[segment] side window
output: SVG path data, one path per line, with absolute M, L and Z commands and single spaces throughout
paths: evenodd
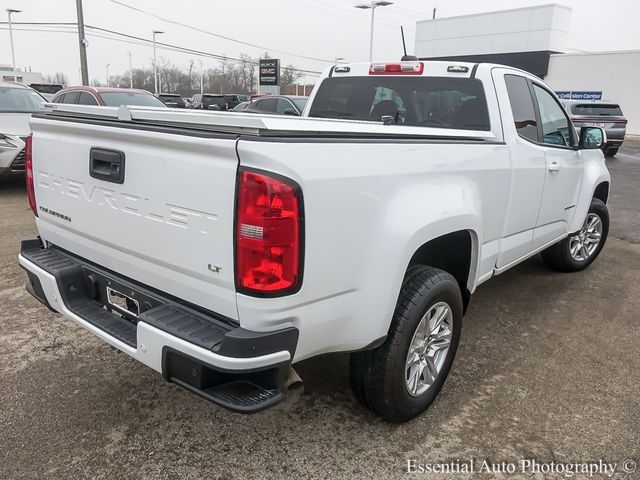
M 257 106 L 258 110 L 262 111 L 263 112 L 275 113 L 276 112 L 277 104 L 277 99 L 262 99 Z
M 64 95 L 64 99 L 59 103 L 72 104 L 77 104 L 78 102 L 79 92 L 69 92 Z
M 553 145 L 570 146 L 574 144 L 572 128 L 562 108 L 550 93 L 534 83 L 534 90 L 539 109 L 543 134 L 543 143 Z
M 533 102 L 527 81 L 524 77 L 513 75 L 505 75 L 504 78 L 515 123 L 516 130 L 521 137 L 534 142 L 539 142 L 537 124 Z
M 64 103 L 64 99 L 66 95 L 64 94 L 63 94 L 54 99 L 53 103 Z
M 287 110 L 291 110 L 296 111 L 293 105 L 288 100 L 284 99 L 278 99 L 277 104 L 277 113 L 283 113 Z
M 98 105 L 98 104 L 94 97 L 90 94 L 86 92 L 82 92 L 79 98 L 78 103 L 84 105 Z

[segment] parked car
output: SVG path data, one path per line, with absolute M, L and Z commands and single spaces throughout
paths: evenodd
M 243 111 L 247 113 L 256 113 L 267 114 L 286 115 L 301 116 L 309 97 L 297 96 L 269 96 L 267 97 L 259 98 L 251 102 Z
M 31 114 L 44 111 L 44 105 L 46 101 L 38 92 L 22 84 L 10 82 L 0 82 L 0 176 L 11 174 L 25 174 L 25 140 L 30 133 L 29 121 Z
M 197 94 L 193 96 L 193 108 L 198 109 L 225 111 L 231 110 L 237 106 L 240 103 L 251 100 L 248 95 L 240 94 L 218 94 L 206 93 L 204 94 Z
M 185 100 L 178 94 L 160 93 L 155 96 L 160 100 L 167 106 L 173 108 L 186 108 L 187 106 Z
M 109 106 L 134 105 L 138 106 L 159 107 L 166 107 L 166 105 L 152 94 L 146 90 L 103 87 L 77 86 L 66 88 L 58 92 L 52 101 L 54 103 L 90 105 Z
M 240 412 L 255 412 L 280 402 L 295 374 L 290 365 L 328 352 L 351 352 L 351 384 L 357 400 L 388 421 L 399 422 L 418 416 L 434 401 L 452 366 L 461 335 L 462 319 L 475 288 L 539 252 L 553 268 L 567 272 L 585 269 L 597 258 L 607 240 L 609 176 L 601 151 L 605 132 L 599 127 L 583 127 L 578 135 L 552 90 L 538 78 L 523 71 L 499 65 L 432 61 L 353 64 L 325 70 L 313 92 L 303 118 L 269 115 L 191 115 L 169 109 L 161 112 L 129 106 L 135 124 L 121 120 L 123 112 L 105 109 L 88 117 L 78 106 L 60 105 L 59 111 L 33 117 L 27 188 L 40 236 L 22 241 L 19 263 L 28 273 L 28 291 L 39 301 L 183 387 L 219 405 Z M 491 348 L 513 348 L 495 341 Z
M 47 95 L 55 95 L 56 93 L 64 88 L 62 84 L 49 84 L 33 83 L 29 85 L 29 86 L 44 96 Z
M 569 114 L 574 125 L 577 130 L 584 126 L 595 126 L 603 128 L 606 133 L 606 143 L 603 148 L 605 156 L 615 156 L 622 145 L 625 137 L 627 120 L 623 114 L 619 104 L 605 101 L 594 101 L 562 100 L 563 105 Z
M 244 110 L 252 103 L 249 101 L 244 101 L 246 102 L 242 102 L 235 106 L 231 111 L 235 112 L 239 112 Z

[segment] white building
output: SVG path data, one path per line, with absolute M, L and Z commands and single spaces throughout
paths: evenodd
M 575 92 L 584 91 L 600 93 L 602 98 L 619 104 L 628 120 L 627 133 L 640 135 L 640 98 L 637 94 L 635 86 L 640 80 L 640 51 L 599 52 L 595 53 L 567 53 L 570 33 L 571 8 L 556 4 L 538 6 L 431 20 L 418 21 L 416 25 L 415 54 L 421 59 L 454 59 L 462 61 L 499 63 L 509 65 L 526 70 L 542 78 L 556 91 Z
M 553 54 L 550 58 L 548 72 L 544 79 L 555 91 L 602 91 L 602 98 L 620 104 L 623 112 L 628 121 L 627 128 L 627 134 L 640 135 L 640 97 L 637 86 L 640 81 L 640 50 L 624 51 L 585 53 Z
M 41 73 L 37 72 L 29 72 L 23 71 L 17 67 L 16 72 L 17 81 L 28 85 L 34 83 L 43 83 L 43 77 Z M 14 75 L 13 68 L 9 65 L 0 65 L 0 81 L 14 81 Z

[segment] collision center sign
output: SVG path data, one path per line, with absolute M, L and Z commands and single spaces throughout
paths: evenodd
M 602 91 L 557 91 L 556 94 L 560 99 L 571 100 L 602 100 Z
M 280 72 L 279 59 L 259 59 L 259 85 L 264 86 L 270 85 L 275 86 L 279 85 L 279 74 Z

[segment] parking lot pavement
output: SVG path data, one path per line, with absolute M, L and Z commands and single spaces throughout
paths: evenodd
M 473 299 L 452 373 L 434 405 L 422 417 L 403 425 L 388 425 L 368 413 L 353 400 L 349 387 L 347 354 L 335 354 L 302 362 L 297 368 L 306 385 L 300 399 L 251 416 L 230 413 L 163 381 L 159 374 L 115 351 L 69 321 L 48 312 L 24 291 L 25 276 L 15 263 L 20 238 L 36 233 L 21 182 L 0 182 L 0 460 L 0 478 L 324 478 L 405 478 L 408 460 L 440 462 L 470 459 L 513 462 L 530 457 L 541 461 L 640 460 L 640 218 L 640 142 L 629 142 L 609 164 L 614 178 L 610 239 L 602 255 L 588 270 L 575 274 L 552 273 L 536 258 L 481 286 Z

